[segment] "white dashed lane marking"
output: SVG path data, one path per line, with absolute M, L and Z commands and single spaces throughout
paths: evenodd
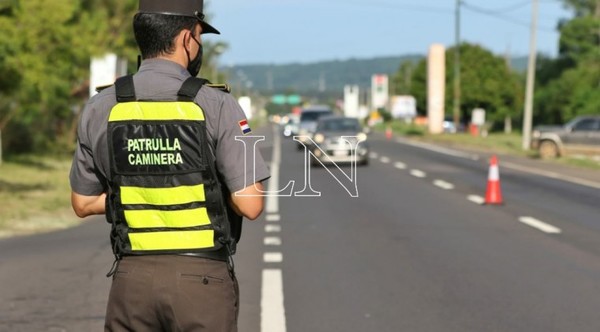
M 407 168 L 407 165 L 405 163 L 401 162 L 396 162 L 394 165 L 395 168 L 403 170 Z
M 543 232 L 551 234 L 559 234 L 562 232 L 559 228 L 536 219 L 532 217 L 520 217 L 519 220 L 520 222 L 537 229 Z
M 283 243 L 282 242 L 281 238 L 277 237 L 265 237 L 264 240 L 264 245 L 271 246 L 279 246 Z
M 280 263 L 283 261 L 283 257 L 282 253 L 276 252 L 265 252 L 263 256 L 263 261 L 266 263 Z
M 270 214 L 266 216 L 266 221 L 269 222 L 277 222 L 281 220 L 281 218 L 279 214 Z
M 281 232 L 281 227 L 282 226 L 278 225 L 269 224 L 265 226 L 265 232 L 270 233 L 276 233 Z
M 426 173 L 422 171 L 417 169 L 414 169 L 410 171 L 410 174 L 415 177 L 420 178 L 424 178 L 428 175 Z
M 475 195 L 469 195 L 467 198 L 468 200 L 477 204 L 482 205 L 485 203 L 485 199 L 482 197 Z
M 434 185 L 438 187 L 446 190 L 450 190 L 454 189 L 454 185 L 451 183 L 441 180 L 435 180 L 433 183 Z
M 532 217 L 519 217 L 519 222 L 549 234 L 558 234 L 563 233 L 561 229 Z M 476 160 L 479 158 L 473 155 L 455 153 L 445 149 L 432 148 L 431 146 L 425 146 L 420 144 L 416 145 L 443 153 L 460 157 Z M 433 180 L 434 185 L 445 190 L 452 190 L 456 187 L 453 184 L 440 179 Z M 479 205 L 485 205 L 485 198 L 477 195 L 469 195 L 466 199 Z M 411 175 L 418 178 L 426 178 L 427 174 L 423 171 L 417 169 L 413 169 L 409 171 Z M 394 162 L 393 164 L 396 169 L 403 170 L 407 168 L 406 164 L 402 162 Z M 383 156 L 379 159 L 381 163 L 387 164 L 391 162 L 390 158 L 386 156 Z M 378 159 L 378 154 L 373 152 L 369 154 L 371 159 Z M 591 186 L 588 182 L 584 184 Z M 406 144 L 403 140 L 401 143 Z M 513 166 L 512 168 L 518 169 Z M 545 175 L 551 177 L 551 175 Z

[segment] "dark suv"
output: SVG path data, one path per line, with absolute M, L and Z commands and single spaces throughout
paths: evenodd
M 589 116 L 581 116 L 574 119 L 562 126 L 538 126 L 533 129 L 531 147 L 539 151 L 540 157 L 545 158 L 553 158 L 570 154 L 577 154 L 600 155 L 600 115 L 593 115 Z

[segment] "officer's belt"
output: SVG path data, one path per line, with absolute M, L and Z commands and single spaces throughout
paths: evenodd
M 192 253 L 178 253 L 174 255 L 181 256 L 193 257 L 204 258 L 214 260 L 223 261 L 227 262 L 229 258 L 229 254 L 226 247 L 222 247 L 222 248 L 218 250 L 202 252 Z M 122 255 L 125 257 L 130 256 L 128 257 L 135 256 L 145 256 L 143 255 L 127 254 L 129 255 Z M 148 253 L 144 254 L 148 256 Z
M 228 251 L 226 247 L 224 247 L 220 249 L 215 251 L 200 252 L 194 253 L 182 253 L 177 255 L 192 257 L 206 258 L 209 259 L 221 261 L 228 261 L 229 257 L 229 255 Z

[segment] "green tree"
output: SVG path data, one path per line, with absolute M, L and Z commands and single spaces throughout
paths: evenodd
M 521 95 L 518 91 L 522 86 L 518 75 L 510 71 L 504 59 L 477 45 L 465 43 L 460 45 L 461 59 L 461 119 L 470 119 L 471 111 L 476 108 L 484 108 L 487 112 L 487 119 L 498 126 L 504 123 L 505 117 L 517 118 L 519 114 L 522 100 Z M 423 59 L 415 68 L 412 75 L 410 92 L 417 100 L 417 107 L 420 113 L 425 115 L 427 107 L 427 60 Z M 446 80 L 445 103 L 447 112 L 452 109 L 453 101 L 453 63 L 455 48 L 451 48 L 446 51 Z M 402 80 L 406 66 L 401 67 L 394 80 Z
M 406 61 L 402 62 L 396 74 L 391 77 L 393 90 L 392 93 L 395 95 L 405 95 L 411 93 L 412 87 L 413 73 L 417 65 L 412 61 Z
M 28 128 L 32 143 L 38 143 L 43 148 L 64 129 L 63 121 L 71 115 L 69 100 L 71 89 L 69 82 L 77 71 L 72 64 L 77 63 L 77 56 L 69 43 L 73 38 L 73 18 L 76 8 L 74 2 L 69 0 L 59 0 L 51 2 L 30 0 L 28 1 L 13 1 L 0 18 L 0 25 L 4 26 L 11 25 L 9 40 L 1 43 L 10 42 L 10 51 L 4 52 L 4 68 L 18 69 L 19 85 L 9 93 L 12 105 L 8 109 L 8 120 L 14 122 L 16 127 Z M 30 148 L 20 141 L 20 149 L 26 150 Z M 8 121 L 2 125 L 7 126 Z
M 0 131 L 3 136 L 2 144 L 8 152 L 15 153 L 31 151 L 49 151 L 58 146 L 62 151 L 71 147 L 79 112 L 88 96 L 90 57 L 114 53 L 129 61 L 129 72 L 135 72 L 138 52 L 132 29 L 132 18 L 138 7 L 139 0 L 25 0 L 0 0 L 0 103 Z M 216 58 L 224 48 L 222 44 L 208 42 L 205 46 L 205 71 L 216 74 Z
M 563 123 L 578 115 L 600 114 L 600 0 L 564 0 L 565 5 L 574 11 L 575 16 L 559 25 L 560 36 L 559 57 L 554 60 L 542 59 L 541 65 L 538 69 L 538 88 L 536 93 L 534 123 Z

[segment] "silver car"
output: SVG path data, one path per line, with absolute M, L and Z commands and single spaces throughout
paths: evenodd
M 324 164 L 332 162 L 339 163 L 347 163 L 356 160 L 359 165 L 367 165 L 369 161 L 369 149 L 366 132 L 365 132 L 357 119 L 339 116 L 327 116 L 319 119 L 313 139 L 316 145 L 311 146 L 311 151 L 317 160 L 313 160 L 312 165 L 318 165 L 319 161 Z
M 539 126 L 533 129 L 531 147 L 539 152 L 541 158 L 552 158 L 570 154 L 579 154 L 600 155 L 600 115 L 591 115 L 587 116 L 581 116 L 574 119 L 563 126 Z

